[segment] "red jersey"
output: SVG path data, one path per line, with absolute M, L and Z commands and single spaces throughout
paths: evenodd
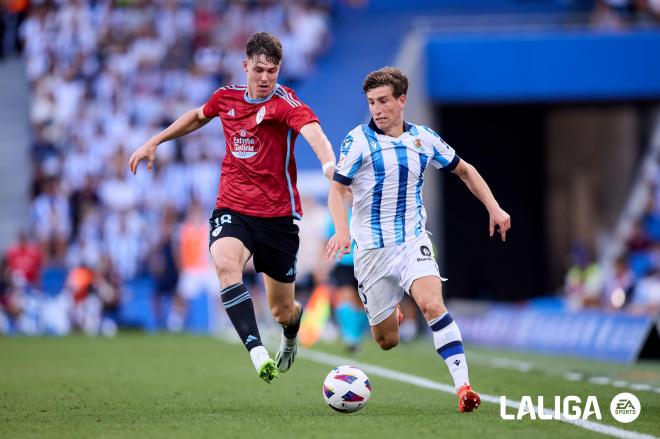
M 8 248 L 6 255 L 6 261 L 10 271 L 21 275 L 29 282 L 34 285 L 38 282 L 40 274 L 42 262 L 42 253 L 40 247 L 36 244 L 31 243 L 21 244 L 20 243 Z
M 247 94 L 247 86 L 228 86 L 218 89 L 203 107 L 204 115 L 209 118 L 219 116 L 222 122 L 226 144 L 226 154 L 223 162 L 216 207 L 230 209 L 240 213 L 261 217 L 273 217 L 292 216 L 299 219 L 303 215 L 297 185 L 297 175 L 294 154 L 294 143 L 300 129 L 305 125 L 319 120 L 308 106 L 299 101 L 292 89 L 277 84 L 270 95 L 262 99 L 250 99 Z

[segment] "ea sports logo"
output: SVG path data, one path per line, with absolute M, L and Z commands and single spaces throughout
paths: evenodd
M 617 395 L 612 399 L 610 406 L 610 410 L 613 417 L 618 421 L 622 423 L 629 423 L 634 421 L 639 416 L 641 409 L 641 405 L 639 400 L 635 395 L 625 392 Z

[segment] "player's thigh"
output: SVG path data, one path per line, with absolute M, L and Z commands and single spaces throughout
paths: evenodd
M 446 310 L 442 297 L 442 286 L 440 277 L 433 275 L 427 275 L 414 280 L 410 288 L 410 294 L 427 320 L 431 320 L 442 315 Z
M 442 290 L 440 273 L 433 253 L 432 244 L 427 234 L 423 234 L 406 243 L 403 249 L 401 285 L 403 289 L 411 295 L 426 317 L 437 312 L 445 307 L 442 302 Z
M 251 254 L 249 250 L 242 241 L 237 238 L 231 237 L 224 237 L 214 241 L 211 245 L 210 250 L 217 275 L 220 280 L 222 289 L 226 287 L 225 283 L 230 284 L 237 283 L 242 281 L 242 270 Z
M 243 278 L 235 279 L 241 273 L 254 248 L 252 227 L 249 222 L 249 218 L 245 216 L 227 209 L 215 209 L 209 221 L 210 228 L 209 235 L 209 247 L 217 274 L 222 283 L 226 281 L 226 277 L 230 276 L 232 283 L 240 282 Z

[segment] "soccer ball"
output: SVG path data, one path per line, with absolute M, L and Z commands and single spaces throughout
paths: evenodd
M 371 394 L 371 386 L 367 375 L 360 369 L 356 367 L 344 365 L 332 369 L 325 379 L 323 387 L 323 395 L 326 403 L 333 409 L 339 412 L 346 413 L 354 412 L 359 410 L 367 404 Z

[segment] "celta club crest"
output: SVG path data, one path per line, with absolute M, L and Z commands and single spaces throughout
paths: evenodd
M 266 106 L 262 106 L 257 113 L 256 118 L 256 122 L 257 126 L 261 121 L 263 121 L 266 111 Z

